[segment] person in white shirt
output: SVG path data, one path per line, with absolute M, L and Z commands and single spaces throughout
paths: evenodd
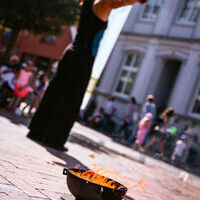
M 144 117 L 146 113 L 152 113 L 154 120 L 156 116 L 156 106 L 154 102 L 154 96 L 150 94 L 150 96 L 149 94 L 146 98 L 146 101 L 143 106 L 142 109 L 141 116 L 139 117 L 143 118 Z
M 110 124 L 112 116 L 113 116 L 116 111 L 116 104 L 115 99 L 116 101 L 115 97 L 110 97 L 110 98 L 104 110 L 104 116 L 102 124 L 102 131 L 107 132 L 109 129 Z
M 104 115 L 104 110 L 101 106 L 99 110 L 96 114 L 95 114 L 92 116 L 91 116 L 87 119 L 89 123 L 90 122 L 95 128 L 99 128 L 101 125 Z
M 18 56 L 14 56 L 16 55 L 12 56 L 11 57 L 8 64 L 4 65 L 2 65 L 0 70 L 1 80 L 0 97 L 0 104 L 2 107 L 6 107 L 8 103 L 7 100 L 10 97 L 12 97 L 14 88 L 15 88 L 14 83 L 15 85 L 14 80 L 16 75 L 19 69 L 19 60 Z
M 183 160 L 184 162 L 183 158 L 185 157 L 183 157 L 187 147 L 187 137 L 186 135 L 182 135 L 181 138 L 182 139 L 177 140 L 175 148 L 171 158 L 172 162 L 174 162 L 174 163 L 179 165 L 182 164 Z
M 188 127 L 185 131 L 184 133 L 187 137 L 187 146 L 186 151 L 184 155 L 184 158 L 183 159 L 185 163 L 188 157 L 189 153 L 189 152 L 192 146 L 194 139 L 196 135 L 196 130 L 195 132 L 196 128 L 196 124 L 197 123 L 194 122 L 190 123 Z

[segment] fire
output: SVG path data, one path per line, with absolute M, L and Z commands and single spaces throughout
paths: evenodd
M 101 167 L 96 164 L 93 164 L 93 169 L 82 173 L 72 171 L 72 169 L 70 172 L 83 179 L 102 186 L 108 187 L 112 189 L 121 189 L 133 189 L 136 191 L 141 192 L 145 189 L 147 189 L 149 188 L 149 184 L 147 180 L 143 178 L 140 178 L 132 180 L 130 178 L 123 176 L 119 173 L 110 169 L 101 168 Z M 119 187 L 118 188 L 115 184 L 116 182 L 104 176 L 112 177 L 118 181 L 118 178 L 120 182 L 122 181 L 125 183 Z M 134 192 L 129 192 L 129 196 L 134 196 L 137 194 Z M 76 165 L 76 169 L 80 167 Z M 140 198 L 134 198 L 134 200 L 135 200 Z
M 108 187 L 114 189 L 118 186 L 115 185 L 115 181 L 112 180 L 104 176 L 98 174 L 91 170 L 86 171 L 82 173 L 73 171 L 74 170 L 70 170 L 70 172 L 83 179 L 90 182 L 101 185 L 102 186 Z

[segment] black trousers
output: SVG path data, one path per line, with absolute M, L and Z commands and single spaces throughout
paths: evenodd
M 93 61 L 90 56 L 85 53 L 67 50 L 62 59 L 59 63 L 58 70 L 54 79 L 50 83 L 48 88 L 29 126 L 30 130 L 29 134 L 33 137 L 46 143 L 59 146 L 63 146 L 67 139 L 70 131 L 74 123 L 79 112 L 80 107 L 86 89 L 89 81 L 92 69 Z

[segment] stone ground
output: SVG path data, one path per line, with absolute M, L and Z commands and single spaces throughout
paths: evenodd
M 62 173 L 64 167 L 71 168 L 69 167 L 80 166 L 80 168 L 93 168 L 98 169 L 102 168 L 100 172 L 124 184 L 129 186 L 128 199 L 147 200 L 200 200 L 200 178 L 190 174 L 186 182 L 180 179 L 179 175 L 185 173 L 162 162 L 148 157 L 144 157 L 138 153 L 130 149 L 117 144 L 107 137 L 95 131 L 76 123 L 72 131 L 69 141 L 66 145 L 70 150 L 66 153 L 60 152 L 40 145 L 26 138 L 27 129 L 26 125 L 28 121 L 27 119 L 11 115 L 4 111 L 0 111 L 0 200 L 43 200 L 52 199 L 50 200 L 66 199 L 70 200 L 70 193 L 66 185 L 66 178 Z

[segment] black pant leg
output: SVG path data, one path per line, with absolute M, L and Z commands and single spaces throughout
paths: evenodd
M 47 128 L 49 123 L 50 118 L 51 118 L 56 104 L 58 100 L 59 99 L 55 97 L 58 97 L 61 90 L 57 89 L 59 88 L 59 84 L 58 84 L 56 79 L 55 79 L 51 81 L 49 86 L 46 91 L 36 112 L 29 126 L 30 131 L 29 134 L 39 140 L 43 140 L 42 139 Z
M 51 118 L 52 118 L 55 108 L 59 100 L 59 99 L 62 95 L 62 90 L 64 89 L 63 85 L 64 79 L 65 70 L 68 66 L 67 59 L 69 57 L 69 53 L 67 51 L 59 63 L 58 70 L 54 78 L 50 83 L 48 88 L 44 95 L 36 112 L 29 126 L 30 132 L 29 131 L 29 136 L 39 140 L 42 140 L 47 129 Z
M 59 99 L 59 101 L 56 106 L 54 113 L 49 123 L 48 129 L 47 130 L 45 134 L 44 141 L 46 143 L 58 146 L 63 146 L 67 139 L 70 131 L 76 119 L 79 112 L 83 97 L 89 81 L 92 69 L 92 65 L 88 65 L 88 61 L 84 62 L 86 58 L 82 58 L 80 57 L 79 59 L 75 58 L 73 59 L 73 63 L 72 67 L 70 66 L 67 70 L 64 86 L 64 90 L 63 93 Z

